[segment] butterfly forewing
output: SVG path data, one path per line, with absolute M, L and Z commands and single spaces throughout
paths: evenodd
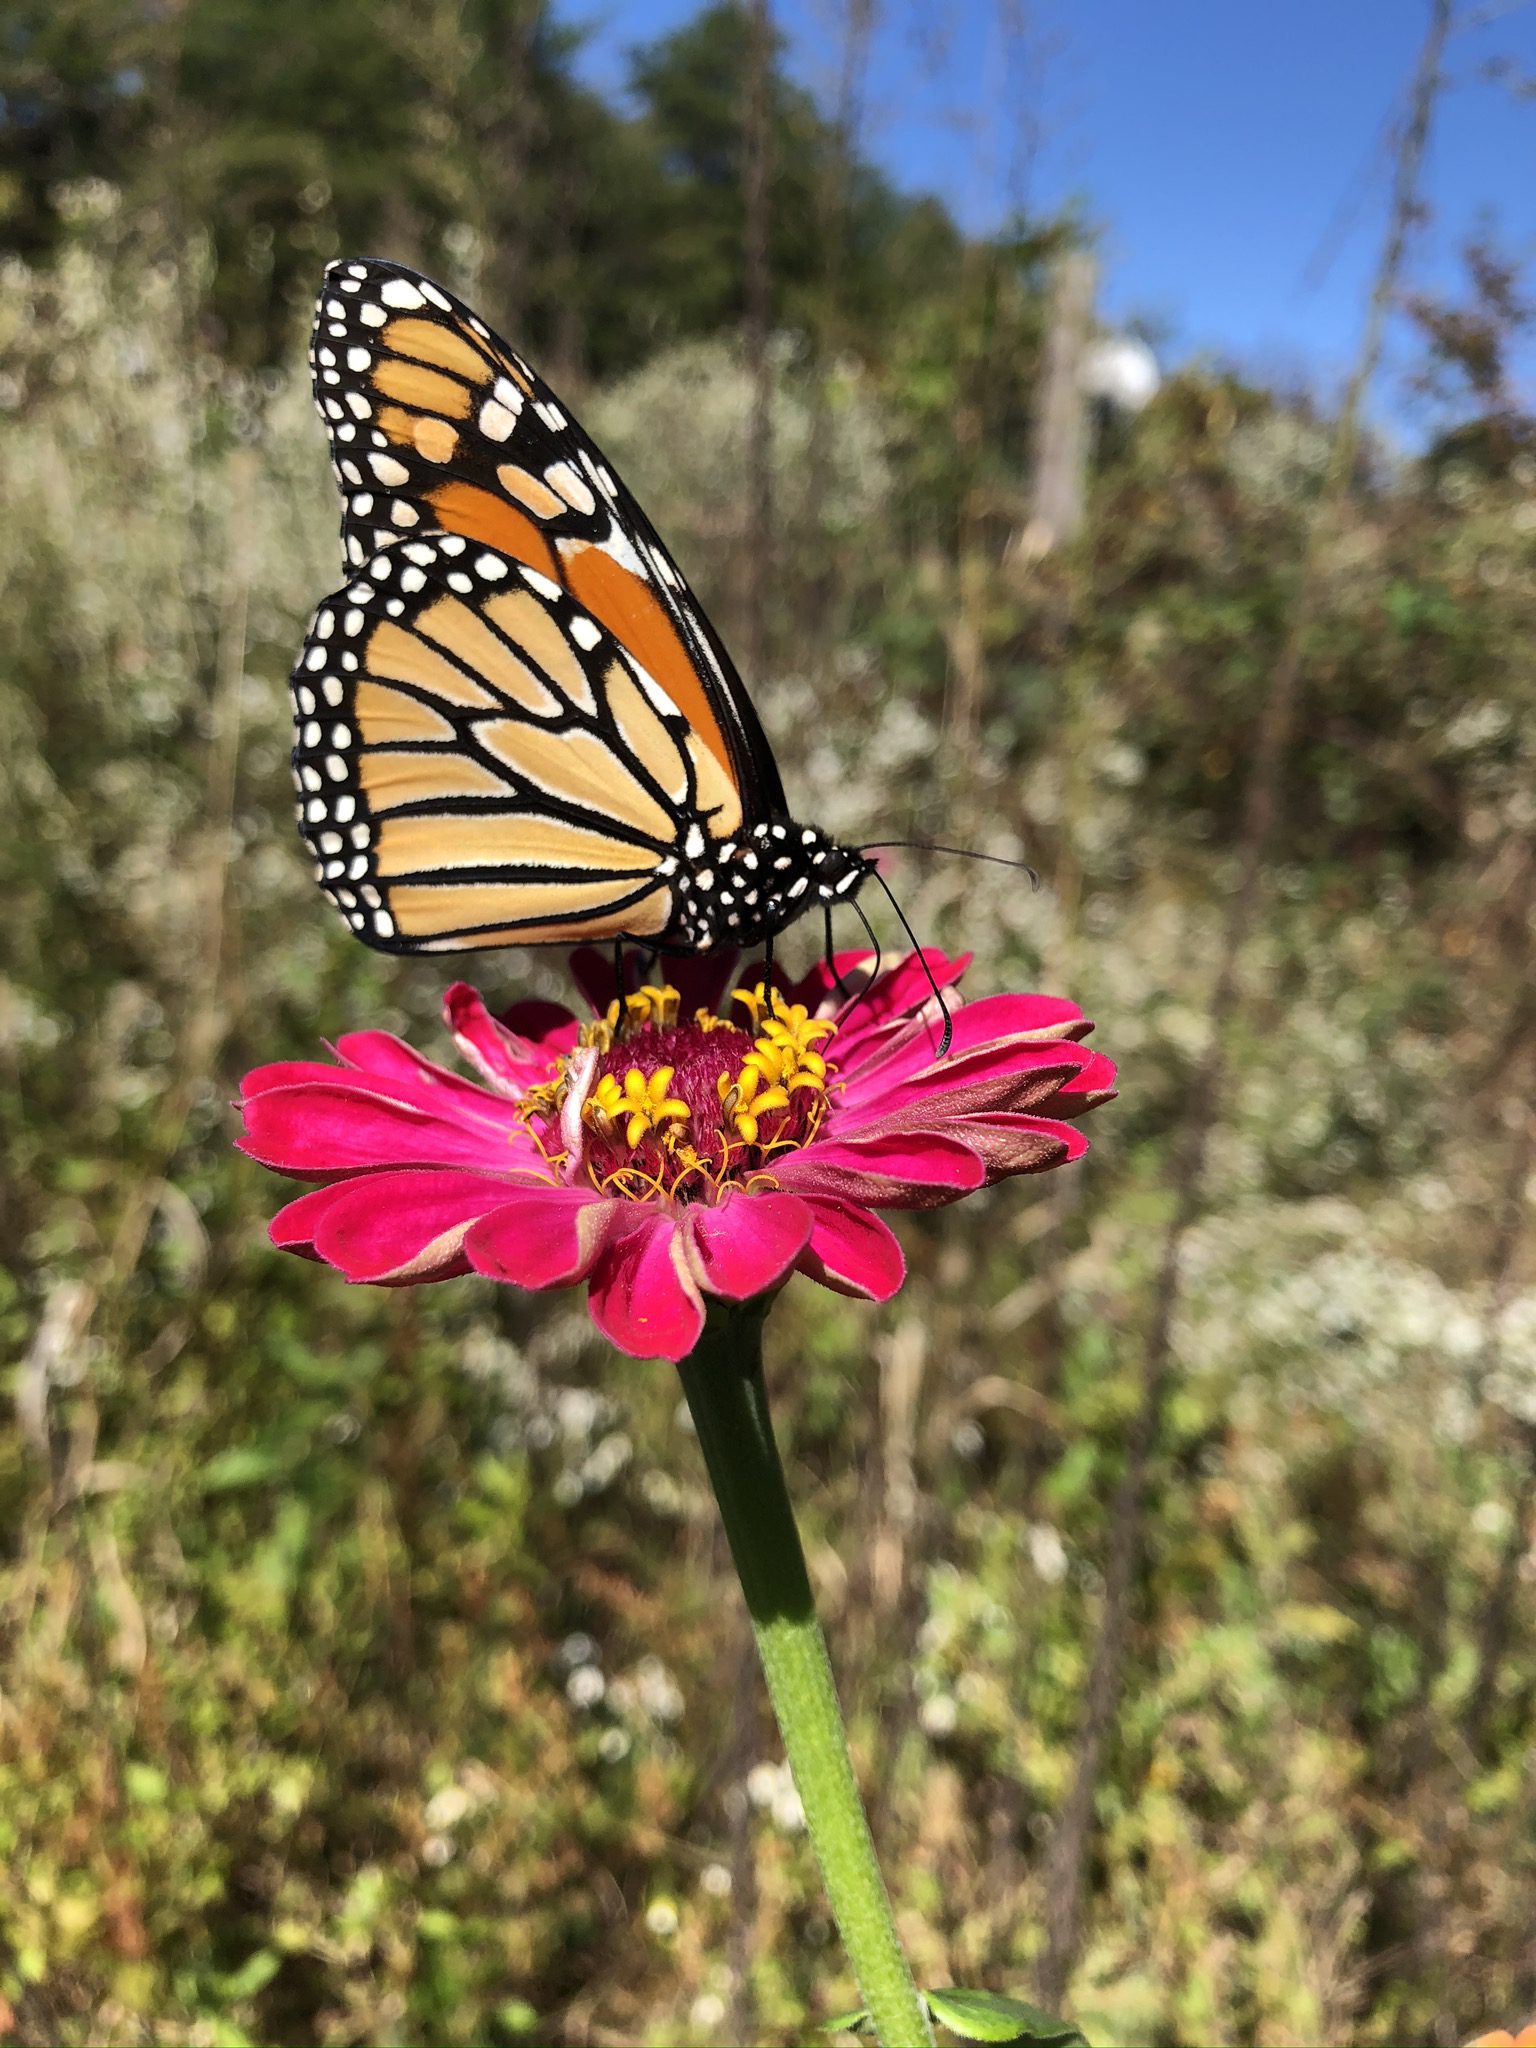
M 352 568 L 414 532 L 435 528 L 487 546 L 556 583 L 627 649 L 668 697 L 740 792 L 745 813 L 761 820 L 783 813 L 784 799 L 771 751 L 735 671 L 667 550 L 599 450 L 526 363 L 450 293 L 401 266 L 370 259 L 330 265 L 317 309 L 312 348 L 315 390 L 344 498 L 343 546 Z
M 677 872 L 742 827 L 737 785 L 671 697 L 605 626 L 543 572 L 461 534 L 427 530 L 379 548 L 317 612 L 293 678 L 299 818 L 322 884 L 356 934 L 386 951 L 438 951 L 584 937 L 667 938 L 677 919 Z

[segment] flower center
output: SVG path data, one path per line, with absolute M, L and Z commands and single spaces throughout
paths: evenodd
M 732 997 L 744 1014 L 739 1024 L 698 1009 L 690 1019 L 680 1018 L 680 995 L 671 985 L 647 985 L 583 1030 L 580 1045 L 553 1081 L 524 1098 L 523 1115 L 551 1161 L 567 1180 L 584 1179 L 601 1192 L 637 1200 L 715 1201 L 727 1186 L 771 1179 L 772 1159 L 813 1139 L 826 1113 L 830 1064 L 819 1046 L 835 1035 L 836 1026 L 760 984 Z M 577 1114 L 571 1084 L 597 1058 Z

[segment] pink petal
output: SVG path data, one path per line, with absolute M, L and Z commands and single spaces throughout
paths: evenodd
M 986 1169 L 977 1154 L 960 1140 L 929 1131 L 889 1132 L 844 1142 L 831 1138 L 774 1160 L 774 1173 L 782 1188 L 801 1195 L 882 1207 L 915 1208 L 939 1206 L 985 1183 Z
M 613 1238 L 639 1227 L 643 1214 L 638 1205 L 621 1203 L 589 1189 L 552 1187 L 516 1187 L 496 1209 L 472 1227 L 465 1241 L 465 1253 L 476 1270 L 493 1279 L 535 1289 L 572 1284 L 586 1278 Z
M 475 1114 L 454 1114 L 452 1104 L 428 1110 L 370 1083 L 365 1076 L 323 1069 L 330 1079 L 270 1089 L 244 1102 L 245 1134 L 238 1147 L 268 1166 L 296 1174 L 331 1173 L 370 1167 L 465 1165 L 495 1172 L 527 1167 L 531 1149 L 514 1126 L 510 1108 L 495 1097 L 475 1090 Z
M 841 1139 L 900 1130 L 941 1128 L 955 1117 L 1001 1112 L 1020 1113 L 1041 1108 L 1057 1099 L 1064 1083 L 1094 1056 L 1073 1044 L 1038 1045 L 1016 1042 L 985 1046 L 957 1061 L 940 1063 L 889 1089 L 848 1092 L 836 1102 L 827 1126 L 828 1135 Z
M 270 1228 L 274 1243 L 308 1242 L 319 1256 L 355 1281 L 399 1283 L 448 1277 L 469 1270 L 462 1255 L 462 1242 L 469 1225 L 505 1199 L 508 1184 L 499 1177 L 452 1170 L 412 1169 L 354 1176 L 306 1195 L 280 1212 Z
M 347 1077 L 351 1070 L 340 1068 L 333 1063 L 316 1061 L 284 1061 L 271 1063 L 251 1070 L 243 1076 L 240 1084 L 242 1104 L 274 1090 L 313 1083 L 328 1084 Z
M 689 1208 L 682 1229 L 684 1248 L 694 1275 L 704 1290 L 729 1300 L 747 1300 L 778 1284 L 792 1268 L 811 1235 L 812 1215 L 806 1204 L 791 1195 L 779 1192 L 752 1194 L 733 1188 L 718 1206 Z
M 870 948 L 835 953 L 830 964 L 826 959 L 818 960 L 806 974 L 783 988 L 784 998 L 791 1004 L 802 1003 L 811 1015 L 829 1015 L 846 1000 L 838 988 L 838 977 L 851 989 L 862 989 L 868 981 L 868 969 L 876 957 Z
M 877 1090 L 888 1093 L 900 1083 L 920 1077 L 937 1085 L 952 1085 L 967 1061 L 1000 1048 L 1050 1047 L 1073 1041 L 1091 1027 L 1073 1005 L 1035 996 L 985 998 L 954 1013 L 952 1043 L 943 1061 L 937 1058 L 938 1035 L 928 1023 L 912 1027 L 908 1036 L 871 1046 L 857 1062 L 845 1062 L 841 1069 L 848 1100 L 862 1100 Z M 1068 1064 L 1075 1068 L 1098 1056 L 1086 1052 Z
M 1113 1084 L 1117 1076 L 1116 1064 L 1105 1055 L 1095 1052 L 1088 1063 L 1062 1085 L 1061 1094 L 1072 1099 L 1059 1105 L 1064 1113 L 1076 1116 L 1112 1098 L 1116 1092 Z
M 476 1116 L 486 1107 L 486 1091 L 477 1083 L 425 1057 L 392 1034 L 378 1031 L 362 1031 L 343 1035 L 336 1042 L 336 1052 L 363 1082 L 376 1084 L 380 1091 L 435 1113 Z
M 902 1249 L 893 1232 L 879 1217 L 856 1205 L 811 1197 L 807 1203 L 814 1217 L 810 1242 L 799 1259 L 797 1270 L 839 1292 L 879 1301 L 887 1300 L 901 1287 L 906 1269 Z
M 879 1024 L 904 1015 L 915 1015 L 933 1000 L 929 972 L 941 991 L 959 983 L 975 956 L 968 952 L 952 959 L 937 948 L 924 948 L 922 953 L 910 952 L 883 972 L 859 1007 L 863 1024 Z
M 1089 1149 L 1087 1140 L 1074 1125 L 1025 1115 L 1000 1114 L 983 1117 L 965 1117 L 945 1125 L 946 1131 L 971 1146 L 987 1164 L 989 1183 L 1013 1175 L 1041 1171 L 1080 1159 Z
M 463 1056 L 474 1065 L 491 1088 L 503 1095 L 520 1100 L 529 1089 L 553 1077 L 557 1057 L 552 1049 L 517 1034 L 491 1015 L 480 994 L 466 983 L 456 983 L 446 991 L 443 1007 L 446 1021 Z M 574 1023 L 567 1013 L 559 1013 L 567 1022 Z
M 935 1054 L 942 1025 L 922 963 L 924 958 L 940 990 L 952 988 L 964 974 L 973 956 L 968 953 L 952 959 L 937 948 L 900 957 L 871 983 L 868 974 L 876 955 L 867 949 L 837 953 L 830 964 L 823 958 L 798 980 L 781 988 L 787 1002 L 804 1004 L 813 1015 L 836 1017 L 839 1025 L 836 1055 L 846 1073 L 910 1025 L 920 1011 L 934 1020 L 931 1034 L 924 1040 Z M 741 986 L 753 986 L 761 977 L 761 968 L 748 968 L 741 977 Z M 837 986 L 839 975 L 853 994 L 847 998 Z
M 672 1218 L 651 1208 L 628 1205 L 642 1217 L 642 1225 L 608 1247 L 592 1274 L 589 1298 L 590 1311 L 597 1326 L 619 1350 L 638 1358 L 664 1357 L 676 1361 L 691 1352 L 703 1327 L 703 1304 L 683 1253 L 681 1235 Z
M 275 1214 L 268 1227 L 269 1240 L 277 1247 L 294 1251 L 318 1259 L 319 1255 L 313 1248 L 313 1233 L 324 1210 L 325 1199 L 333 1193 L 336 1182 L 313 1190 L 288 1203 Z

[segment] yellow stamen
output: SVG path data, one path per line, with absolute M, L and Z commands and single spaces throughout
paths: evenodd
M 622 1087 L 612 1073 L 599 1078 L 583 1110 L 584 1118 L 598 1130 L 608 1131 L 624 1118 L 624 1141 L 632 1151 L 650 1133 L 671 1122 L 686 1122 L 691 1114 L 687 1104 L 669 1093 L 675 1070 L 671 1067 L 661 1067 L 647 1079 L 639 1068 L 632 1067 L 626 1071 Z
M 666 1028 L 676 1023 L 680 1009 L 681 993 L 669 984 L 645 984 L 639 989 L 624 996 L 622 1009 L 617 999 L 609 1003 L 605 1019 L 611 1031 L 620 1036 L 645 1028 Z

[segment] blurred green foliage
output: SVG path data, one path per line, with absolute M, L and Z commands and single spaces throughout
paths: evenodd
M 230 237 L 261 167 L 211 97 L 204 112 L 218 203 L 172 258 L 137 155 L 104 165 L 100 136 L 125 118 L 57 12 L 27 47 L 70 78 L 61 155 L 44 159 L 23 216 L 40 262 L 1 269 L 0 779 L 5 789 L 0 1330 L 13 1415 L 0 1448 L 0 2038 L 59 2043 L 792 2040 L 852 1998 L 775 1745 L 675 1381 L 604 1353 L 578 1305 L 463 1282 L 407 1294 L 357 1290 L 266 1245 L 280 1184 L 231 1150 L 239 1073 L 369 1023 L 443 1052 L 434 970 L 377 959 L 332 926 L 291 831 L 285 670 L 335 562 L 334 506 L 289 315 L 325 253 L 391 206 L 461 205 L 429 123 L 401 141 L 355 126 L 374 103 L 363 71 L 295 120 L 332 195 L 273 232 L 265 274 Z M 1423 466 L 1372 452 L 1330 561 L 1261 926 L 1252 936 L 1207 1214 L 1191 1246 L 1151 1544 L 1070 2012 L 1099 2043 L 1457 2040 L 1535 2000 L 1530 1666 L 1536 1291 L 1527 1231 L 1536 675 L 1536 470 L 1440 453 Z M 791 1288 L 769 1328 L 777 1411 L 883 1853 L 920 1978 L 1027 1990 L 1040 1924 L 1039 1851 L 1069 1781 L 1114 1489 L 1171 1194 L 1170 1145 L 1200 1035 L 1260 695 L 1290 610 L 1329 422 L 1230 378 L 1191 371 L 1102 441 L 1083 541 L 1026 569 L 1014 560 L 1050 226 L 983 248 L 865 183 L 869 324 L 828 364 L 812 311 L 786 319 L 774 352 L 777 548 L 763 705 L 800 810 L 848 836 L 940 833 L 1034 860 L 1039 892 L 1002 870 L 910 861 L 903 900 L 926 937 L 977 952 L 974 987 L 1050 986 L 1083 1001 L 1125 1077 L 1083 1169 L 903 1224 L 913 1277 L 884 1311 Z M 614 326 L 571 357 L 605 374 L 586 410 L 731 636 L 745 585 L 741 466 L 751 394 L 734 343 L 728 134 L 715 209 L 676 204 L 676 233 L 714 251 L 695 302 L 624 270 L 635 251 L 567 251 Z M 656 137 L 710 70 L 714 16 L 680 40 L 636 123 L 606 116 L 593 148 L 684 178 Z M 250 17 L 189 7 L 184 64 L 225 90 Z M 504 953 L 477 964 L 492 999 L 563 991 L 558 959 Z M 950 283 L 878 310 L 906 236 L 933 236 Z M 444 266 L 501 295 L 481 224 Z M 555 339 L 553 284 L 527 282 L 528 331 Z M 539 95 L 555 155 L 565 100 Z

